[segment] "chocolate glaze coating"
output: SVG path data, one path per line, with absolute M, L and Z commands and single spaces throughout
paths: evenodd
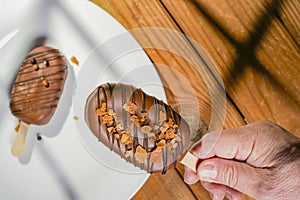
M 11 91 L 10 104 L 11 113 L 20 120 L 29 124 L 43 125 L 49 122 L 55 111 L 62 93 L 67 74 L 67 65 L 64 57 L 58 50 L 45 46 L 41 46 L 32 50 L 22 63 Z
M 177 162 L 181 159 L 190 142 L 190 132 L 188 124 L 168 105 L 152 96 L 147 95 L 141 90 L 129 85 L 121 84 L 108 83 L 99 86 L 90 94 L 86 102 L 85 113 L 85 120 L 89 128 L 99 141 L 126 160 L 136 166 L 150 173 L 166 173 L 168 169 L 175 167 Z M 137 107 L 135 111 L 135 115 L 141 118 L 141 113 L 147 112 L 146 119 L 143 123 L 152 127 L 155 125 L 162 126 L 162 121 L 166 122 L 171 118 L 178 127 L 175 130 L 175 134 L 180 138 L 176 143 L 176 147 L 170 149 L 167 145 L 162 149 L 161 162 L 159 163 L 153 163 L 150 158 L 152 153 L 157 147 L 159 139 L 155 141 L 142 131 L 141 126 L 134 124 L 130 118 L 133 114 L 126 111 L 123 107 L 124 104 L 132 101 Z M 101 107 L 106 102 L 106 109 L 112 109 L 115 114 L 116 112 L 114 126 L 121 123 L 122 130 L 119 130 L 113 134 L 106 129 L 111 126 L 104 123 L 102 117 L 96 114 L 96 110 Z M 147 159 L 142 163 L 137 160 L 134 155 L 138 146 L 140 146 L 147 151 Z M 132 143 L 126 145 L 121 142 L 122 131 L 130 127 L 130 134 L 132 137 Z M 132 149 L 133 153 L 129 157 L 125 157 L 125 152 Z M 160 132 L 160 128 L 155 131 L 153 131 L 158 139 Z M 159 119 L 162 117 L 161 112 L 165 114 L 165 119 Z M 115 133 L 118 137 L 114 137 Z

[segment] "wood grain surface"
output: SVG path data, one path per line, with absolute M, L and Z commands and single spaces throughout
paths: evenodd
M 186 108 L 182 114 L 192 123 L 195 129 L 200 128 L 203 124 L 196 123 L 198 118 L 190 117 L 200 113 L 201 121 L 209 126 L 219 120 L 222 124 L 222 129 L 238 127 L 256 121 L 267 119 L 276 123 L 300 137 L 300 103 L 300 7 L 300 1 L 288 0 L 284 1 L 274 0 L 135 0 L 93 0 L 93 2 L 108 12 L 126 28 L 136 39 L 144 49 L 158 71 L 166 87 L 168 102 L 171 106 L 181 112 L 180 102 L 183 102 L 191 106 Z M 183 182 L 184 167 L 180 165 L 165 175 L 152 175 L 132 199 L 210 199 L 209 195 L 199 182 L 193 185 L 188 185 Z M 212 98 L 222 96 L 222 91 L 226 91 L 225 103 L 216 101 L 212 104 Z M 225 116 L 219 115 L 214 119 L 215 111 L 211 108 L 224 109 L 224 105 L 226 110 Z M 197 105 L 192 104 L 189 99 L 196 99 Z M 203 77 L 205 73 L 210 77 L 208 81 Z M 215 94 L 209 92 L 212 87 Z M 251 199 L 245 195 L 243 199 Z

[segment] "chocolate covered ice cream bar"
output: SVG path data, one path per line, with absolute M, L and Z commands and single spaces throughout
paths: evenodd
M 53 115 L 59 102 L 60 97 L 63 91 L 65 82 L 67 75 L 67 64 L 63 55 L 56 49 L 45 46 L 41 46 L 32 50 L 23 62 L 19 70 L 11 91 L 10 102 L 10 108 L 13 115 L 21 121 L 21 127 L 27 127 L 31 124 L 39 125 L 43 125 L 48 123 Z M 15 156 L 19 156 L 22 152 L 24 141 L 19 140 L 25 140 L 27 132 L 21 129 L 21 134 L 18 133 L 16 138 L 14 144 L 17 142 L 19 146 L 17 152 L 12 146 L 12 151 Z M 21 135 L 23 139 L 20 139 Z
M 85 113 L 85 120 L 91 131 L 98 140 L 121 157 L 136 166 L 149 173 L 166 173 L 169 168 L 174 168 L 185 152 L 190 142 L 190 132 L 188 125 L 183 118 L 168 105 L 152 96 L 148 95 L 141 90 L 132 86 L 119 83 L 107 83 L 96 88 L 89 96 L 86 102 Z

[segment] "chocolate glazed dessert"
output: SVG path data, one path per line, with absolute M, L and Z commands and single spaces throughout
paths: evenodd
M 10 107 L 12 114 L 20 120 L 20 129 L 14 142 L 12 149 L 13 155 L 20 156 L 23 148 L 27 130 L 30 124 L 43 125 L 49 122 L 55 111 L 62 93 L 67 75 L 67 65 L 64 56 L 56 49 L 45 46 L 41 46 L 32 50 L 22 63 L 11 91 L 10 102 Z
M 168 105 L 152 96 L 147 95 L 143 91 L 132 86 L 123 84 L 107 83 L 96 88 L 89 96 L 86 102 L 85 113 L 85 121 L 92 132 L 98 139 L 102 143 L 111 150 L 118 154 L 127 161 L 149 173 L 158 173 L 165 174 L 168 169 L 176 167 L 177 162 L 181 160 L 190 142 L 190 133 L 188 124 Z

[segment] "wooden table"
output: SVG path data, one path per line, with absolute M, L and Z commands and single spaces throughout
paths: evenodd
M 200 57 L 201 53 L 193 44 L 200 45 L 209 55 L 218 70 L 210 72 L 220 74 L 227 94 L 226 103 L 226 114 L 223 129 L 238 127 L 253 122 L 265 119 L 275 122 L 296 135 L 300 137 L 300 21 L 300 0 L 281 1 L 277 0 L 92 0 L 109 13 L 134 35 L 138 42 L 144 47 L 146 52 L 159 71 L 165 84 L 171 86 L 181 84 L 180 79 L 176 80 L 169 74 L 164 73 L 165 68 L 174 70 L 187 80 L 195 92 L 199 103 L 197 110 L 202 113 L 201 117 L 205 123 L 210 124 L 211 111 L 210 98 L 207 85 L 201 76 L 194 71 L 195 66 L 183 57 L 171 51 L 157 48 L 158 43 L 163 43 L 172 48 L 187 49 Z M 183 180 L 183 166 L 179 165 L 176 169 L 172 170 L 166 175 L 151 175 L 147 182 L 132 199 L 210 199 L 209 194 L 197 183 L 193 185 L 186 185 Z M 185 35 L 185 39 L 179 40 L 171 34 L 162 35 L 158 34 L 149 36 L 149 26 Z M 176 102 L 169 98 L 169 103 L 176 108 Z M 184 88 L 176 88 L 184 93 Z

